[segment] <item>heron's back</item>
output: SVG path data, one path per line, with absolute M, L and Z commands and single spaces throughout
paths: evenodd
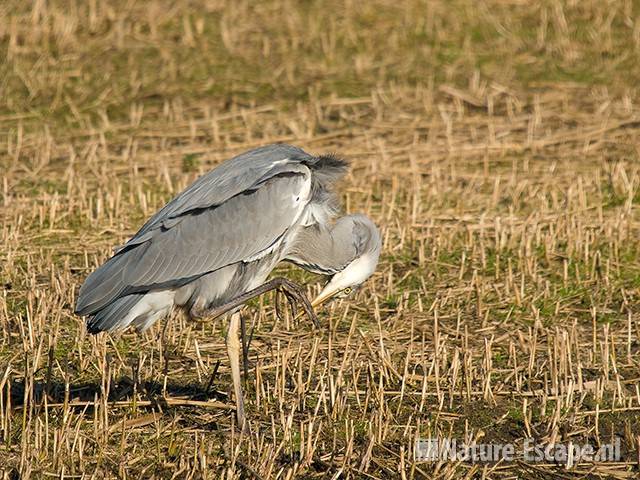
M 81 288 L 76 308 L 78 314 L 89 316 L 88 327 L 91 332 L 123 328 L 131 324 L 143 330 L 176 306 L 183 307 L 193 312 L 218 306 L 263 283 L 276 264 L 284 258 L 300 224 L 325 220 L 333 215 L 335 200 L 328 186 L 347 169 L 345 163 L 331 156 L 314 158 L 298 148 L 285 145 L 273 145 L 245 153 L 221 165 L 195 182 L 151 218 L 130 241 L 111 258 L 88 277 Z

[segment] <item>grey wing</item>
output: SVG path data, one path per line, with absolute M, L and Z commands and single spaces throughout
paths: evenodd
M 314 158 L 299 148 L 284 144 L 275 144 L 258 148 L 239 155 L 221 164 L 210 172 L 202 176 L 150 218 L 134 237 L 126 244 L 122 248 L 143 242 L 149 237 L 149 233 L 158 228 L 172 225 L 187 213 L 200 209 L 206 209 L 220 205 L 232 197 L 255 187 L 265 180 L 279 173 L 286 172 L 291 166 L 305 162 L 312 162 Z
M 159 226 L 138 235 L 119 252 L 89 276 L 80 290 L 76 311 L 82 315 L 91 315 L 123 295 L 158 288 L 166 288 L 182 285 L 204 274 L 241 261 L 251 261 L 264 255 L 273 249 L 302 214 L 310 197 L 311 173 L 305 165 L 284 163 L 273 171 L 271 178 L 261 179 L 257 184 L 213 207 L 189 209 L 171 222 L 160 222 Z

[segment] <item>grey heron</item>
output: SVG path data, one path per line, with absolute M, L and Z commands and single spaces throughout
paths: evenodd
M 310 317 L 315 320 L 314 307 L 337 295 L 348 293 L 369 278 L 376 268 L 381 247 L 381 239 L 377 227 L 368 217 L 358 214 L 339 216 L 339 205 L 332 187 L 347 171 L 347 163 L 333 155 L 312 156 L 294 145 L 274 144 L 251 150 L 226 161 L 194 182 L 149 219 L 138 232 L 109 259 L 87 277 L 78 294 L 76 313 L 87 317 L 87 328 L 90 333 L 121 330 L 131 325 L 141 332 L 176 308 L 183 308 L 190 317 L 215 317 L 231 311 L 226 339 L 227 351 L 231 366 L 238 423 L 245 427 L 243 397 L 240 380 L 238 328 L 240 324 L 239 308 L 247 301 L 270 290 L 282 290 L 291 302 L 298 301 Z M 299 286 L 283 278 L 266 279 L 280 261 L 291 262 L 309 271 L 331 277 L 314 302 L 309 302 Z

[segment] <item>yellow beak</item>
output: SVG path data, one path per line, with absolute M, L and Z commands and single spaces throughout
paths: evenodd
M 315 308 L 321 305 L 332 297 L 333 297 L 336 292 L 327 292 L 323 291 L 311 302 L 311 306 Z

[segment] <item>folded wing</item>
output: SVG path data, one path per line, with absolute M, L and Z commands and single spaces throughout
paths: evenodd
M 212 172 L 217 174 L 203 177 L 166 206 L 146 223 L 142 229 L 110 259 L 88 277 L 80 290 L 76 312 L 82 315 L 91 315 L 123 296 L 138 292 L 181 286 L 204 274 L 238 262 L 255 260 L 274 249 L 292 226 L 296 224 L 311 196 L 311 172 L 304 164 L 289 155 L 279 160 L 263 162 L 260 168 L 250 161 L 250 169 L 242 161 L 234 168 L 223 165 Z

